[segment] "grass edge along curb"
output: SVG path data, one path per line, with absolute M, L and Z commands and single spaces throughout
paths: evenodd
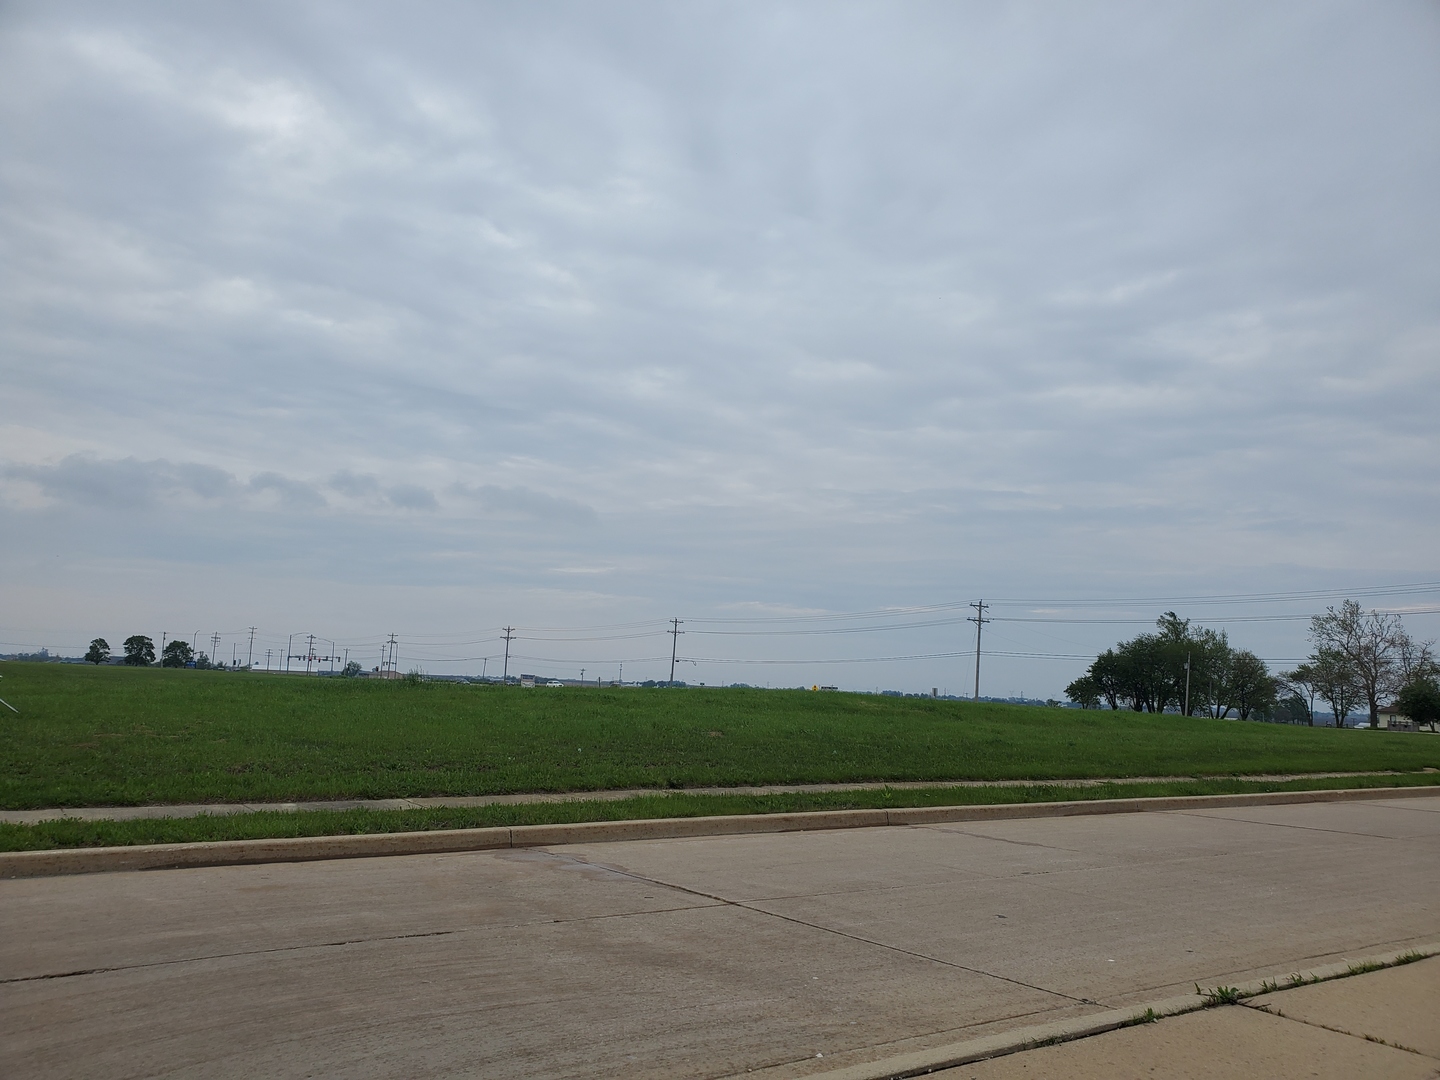
M 810 1075 L 808 1080 L 900 1080 L 1049 1046 L 1056 1045 L 1214 1007 L 1209 995 L 1203 991 L 1020 1029 Z M 1257 980 L 1226 989 L 1235 991 L 1240 999 L 1373 972 L 1440 955 L 1440 941 L 1348 961 L 1342 961 L 1286 976 L 1287 982 L 1279 984 L 1273 979 Z M 744 1075 L 763 1078 L 768 1070 L 761 1069 Z
M 488 827 L 470 829 L 215 841 L 114 847 L 49 849 L 0 853 L 0 879 L 132 870 L 168 869 L 471 851 L 584 843 L 866 827 L 921 825 L 963 821 L 1063 817 L 1237 806 L 1280 805 L 1440 795 L 1440 784 L 1420 787 L 1379 787 L 1031 803 L 1009 803 L 647 819 Z

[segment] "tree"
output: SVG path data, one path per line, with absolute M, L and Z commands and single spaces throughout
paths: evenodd
M 1396 701 L 1396 705 L 1404 716 L 1418 726 L 1424 724 L 1435 725 L 1440 723 L 1440 684 L 1433 677 L 1414 679 L 1403 687 Z
M 147 666 L 155 663 L 155 652 L 153 642 L 148 636 L 134 635 L 125 640 L 123 644 L 124 656 L 123 662 L 127 665 L 134 666 Z
M 1233 695 L 1235 685 L 1231 670 L 1235 654 L 1224 632 L 1192 627 L 1189 620 L 1179 618 L 1174 612 L 1166 612 L 1156 623 L 1156 633 L 1143 633 L 1100 654 L 1082 677 L 1071 684 L 1066 694 L 1078 703 L 1093 702 L 1094 708 L 1103 700 L 1113 710 L 1123 705 L 1136 711 L 1163 712 L 1175 705 L 1192 715 L 1199 709 L 1213 708 L 1218 716 L 1238 707 Z M 1247 691 L 1246 713 L 1270 701 L 1262 692 L 1252 705 L 1253 691 L 1265 689 L 1259 682 Z M 1223 709 L 1216 701 L 1223 696 Z
M 1329 704 L 1335 719 L 1337 729 L 1343 727 L 1344 719 L 1362 699 L 1363 690 L 1360 681 L 1348 659 L 1343 653 L 1334 649 L 1320 649 L 1311 657 L 1306 666 L 1313 686 L 1320 697 Z
M 1291 671 L 1282 673 L 1280 677 L 1293 696 L 1306 704 L 1309 727 L 1314 725 L 1314 700 L 1317 695 L 1316 674 L 1311 662 L 1302 663 Z
M 1306 724 L 1313 727 L 1313 711 L 1307 704 L 1306 699 L 1294 690 L 1287 688 L 1287 692 L 1278 700 L 1275 710 L 1275 718 L 1278 722 L 1297 725 Z
M 1343 655 L 1351 667 L 1368 708 L 1371 727 L 1376 728 L 1381 700 L 1392 697 L 1408 682 L 1407 672 L 1420 672 L 1433 667 L 1435 663 L 1429 642 L 1418 643 L 1409 637 L 1399 616 L 1372 611 L 1366 614 L 1354 600 L 1345 600 L 1339 609 L 1329 607 L 1326 614 L 1312 617 L 1310 636 L 1317 648 L 1333 650 Z
M 175 668 L 183 668 L 194 660 L 192 645 L 182 639 L 174 639 L 164 646 L 161 666 Z
M 342 671 L 342 676 L 348 678 L 353 678 L 358 676 L 361 671 L 361 666 L 357 661 L 351 660 L 346 663 Z
M 208 670 L 213 666 L 209 657 L 203 650 L 194 656 L 194 665 L 197 670 Z
M 1249 719 L 1251 715 L 1266 716 L 1272 712 L 1277 702 L 1277 681 L 1270 675 L 1266 666 L 1252 651 L 1240 650 L 1235 653 L 1231 665 L 1229 691 L 1241 720 Z
M 1093 675 L 1087 674 L 1071 682 L 1066 688 L 1065 692 L 1068 699 L 1077 704 L 1083 709 L 1098 709 L 1101 704 L 1101 692 Z
M 111 653 L 107 640 L 101 638 L 95 638 L 90 644 L 89 649 L 85 655 L 84 660 L 96 665 L 104 664 L 109 660 Z
M 1091 666 L 1086 677 L 1092 679 L 1096 689 L 1112 711 L 1118 709 L 1124 687 L 1121 659 L 1113 649 L 1106 649 Z

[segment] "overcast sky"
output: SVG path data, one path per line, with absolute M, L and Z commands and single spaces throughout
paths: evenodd
M 646 626 L 647 637 L 525 646 L 545 673 L 632 660 L 625 677 L 665 677 L 663 619 L 686 618 L 681 656 L 811 660 L 958 652 L 974 646 L 963 608 L 941 625 L 887 634 L 699 637 L 710 619 L 854 612 L 1001 598 L 996 614 L 1024 618 L 1067 598 L 1159 598 L 1114 608 L 1142 626 L 993 626 L 997 651 L 1084 654 L 1138 630 L 1167 606 L 1207 623 L 1216 610 L 1168 597 L 1349 588 L 1440 579 L 1440 4 L 1430 2 L 1114 4 L 363 4 L 4 3 L 0 16 L 0 646 L 82 647 L 91 638 L 260 629 L 271 645 L 310 631 L 368 653 L 392 630 L 437 671 L 479 670 L 498 626 Z M 688 679 L 970 690 L 970 661 L 944 658 L 872 665 L 689 665 Z M 998 656 L 983 692 L 1056 694 L 1084 663 Z M 1274 659 L 1304 655 L 1304 621 L 1231 626 L 1232 639 Z M 1412 592 L 1376 604 L 1433 607 L 1440 597 Z M 1411 629 L 1435 637 L 1436 616 L 1417 615 Z

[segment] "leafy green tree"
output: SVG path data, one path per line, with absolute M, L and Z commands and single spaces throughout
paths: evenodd
M 1108 649 L 1099 655 L 1088 671 L 1086 677 L 1092 680 L 1097 691 L 1112 711 L 1117 710 L 1124 692 L 1125 681 L 1122 658 L 1112 649 Z
M 1243 650 L 1235 652 L 1231 666 L 1230 693 L 1235 703 L 1235 707 L 1241 720 L 1249 719 L 1252 715 L 1267 716 L 1273 711 L 1277 702 L 1277 683 L 1262 660 L 1250 651 Z
M 1314 726 L 1314 701 L 1318 692 L 1316 680 L 1316 673 L 1311 662 L 1307 661 L 1302 663 L 1291 671 L 1282 673 L 1281 680 L 1292 696 L 1306 705 L 1309 726 Z
M 1068 699 L 1077 704 L 1083 709 L 1100 709 L 1102 694 L 1093 675 L 1087 674 L 1071 682 L 1066 688 L 1065 692 Z
M 104 664 L 109 660 L 111 652 L 107 641 L 101 637 L 92 640 L 83 660 L 96 665 Z
M 347 662 L 342 671 L 342 676 L 348 678 L 353 678 L 358 676 L 361 671 L 361 665 L 356 661 L 352 660 Z
M 1307 674 L 1319 697 L 1329 705 L 1334 716 L 1337 729 L 1343 727 L 1344 718 L 1363 700 L 1363 686 L 1348 658 L 1342 651 L 1321 647 L 1306 663 Z
M 1293 690 L 1287 687 L 1277 703 L 1275 710 L 1275 717 L 1278 722 L 1289 724 L 1313 726 L 1313 710 L 1309 707 L 1305 698 Z
M 175 639 L 165 645 L 162 658 L 162 666 L 173 668 L 182 668 L 194 660 L 192 645 L 182 639 Z
M 134 635 L 125 640 L 123 644 L 124 656 L 123 661 L 126 665 L 135 666 L 147 666 L 155 663 L 155 652 L 153 642 L 148 636 Z
M 207 670 L 212 668 L 212 663 L 208 655 L 203 650 L 194 656 L 194 667 L 199 670 Z
M 1397 696 L 1396 705 L 1402 714 L 1417 725 L 1440 725 L 1440 686 L 1434 678 L 1417 678 L 1406 684 Z

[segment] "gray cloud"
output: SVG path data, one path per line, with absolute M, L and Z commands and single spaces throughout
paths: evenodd
M 3 475 L 35 484 L 49 498 L 59 502 L 106 509 L 141 509 L 167 497 L 191 496 L 210 501 L 232 497 L 241 490 L 234 477 L 220 469 L 193 463 L 174 463 L 164 460 L 143 461 L 133 458 L 118 460 L 101 460 L 91 455 L 73 454 L 51 466 L 14 464 L 3 467 Z
M 343 495 L 353 498 L 372 497 L 379 494 L 380 488 L 379 478 L 371 474 L 358 474 L 348 470 L 341 470 L 332 475 L 327 482 L 329 487 Z
M 273 472 L 265 472 L 253 477 L 248 486 L 252 492 L 274 494 L 285 508 L 296 510 L 312 510 L 326 506 L 325 499 L 314 484 L 295 480 Z
M 403 509 L 432 511 L 438 509 L 438 504 L 433 493 L 429 489 L 413 484 L 400 484 L 387 489 L 386 497 L 393 506 Z
M 0 18 L 1 457 L 7 482 L 70 504 L 143 515 L 174 501 L 229 514 L 227 567 L 269 554 L 275 530 L 344 517 L 349 567 L 382 550 L 386 582 L 445 585 L 483 567 L 494 588 L 554 588 L 546 567 L 604 566 L 613 605 L 757 604 L 836 609 L 985 592 L 1255 589 L 1430 573 L 1440 535 L 1440 307 L 1440 14 L 1433 5 L 1112 3 L 1076 8 L 788 4 L 439 6 L 418 19 L 369 3 L 208 7 L 10 4 Z M 33 514 L 6 509 L 7 545 L 52 545 Z
M 491 515 L 543 522 L 579 524 L 593 524 L 596 520 L 596 514 L 593 508 L 577 501 L 551 495 L 524 487 L 504 487 L 493 485 L 476 485 L 456 484 L 451 487 L 452 493 L 474 503 Z

